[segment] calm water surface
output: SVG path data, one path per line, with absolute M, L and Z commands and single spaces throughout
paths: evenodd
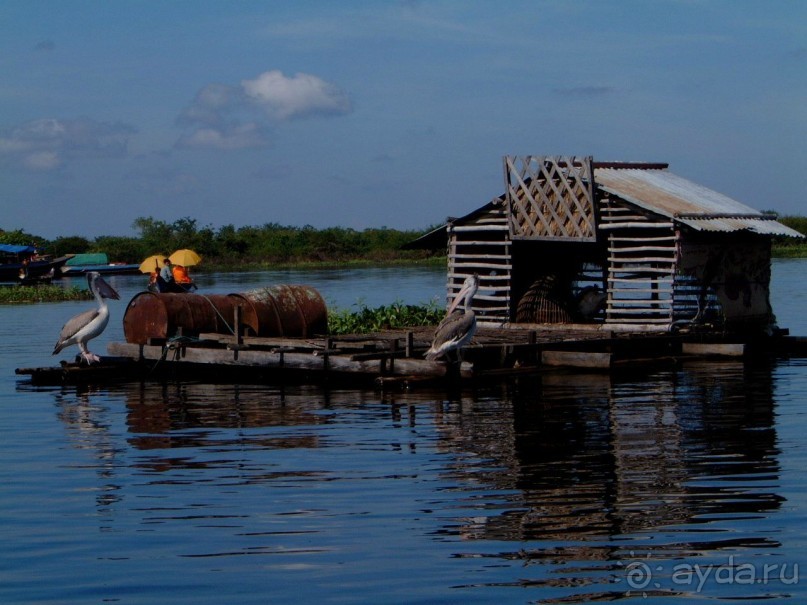
M 200 384 L 131 385 L 85 390 L 31 387 L 14 375 L 15 367 L 51 365 L 74 354 L 49 355 L 63 321 L 89 305 L 85 302 L 0 307 L 0 523 L 4 539 L 0 556 L 0 603 L 58 603 L 189 604 L 319 602 L 330 603 L 558 603 L 637 599 L 641 602 L 748 601 L 765 598 L 803 604 L 807 599 L 807 494 L 805 490 L 807 362 L 795 359 L 752 368 L 734 363 L 691 363 L 678 368 L 628 376 L 551 374 L 454 396 L 428 391 L 386 395 L 371 391 Z M 318 288 L 330 305 L 419 303 L 443 297 L 443 270 L 401 269 L 199 276 L 206 292 L 238 292 L 273 283 L 305 283 Z M 781 325 L 807 336 L 807 261 L 775 261 L 773 304 Z M 122 340 L 121 320 L 127 301 L 141 288 L 141 276 L 109 278 L 122 292 L 108 330 L 91 348 L 102 355 L 109 340 Z

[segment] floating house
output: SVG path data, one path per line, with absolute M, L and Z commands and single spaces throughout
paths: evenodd
M 260 382 L 292 380 L 357 383 L 369 379 L 383 388 L 476 380 L 497 380 L 545 369 L 634 370 L 641 364 L 677 363 L 690 357 L 752 359 L 762 356 L 807 356 L 807 337 L 792 337 L 776 326 L 770 302 L 771 246 L 774 236 L 803 237 L 768 215 L 669 172 L 667 164 L 596 162 L 590 157 L 504 157 L 505 194 L 419 239 L 408 247 L 448 249 L 447 300 L 453 300 L 468 275 L 478 275 L 480 288 L 472 303 L 479 328 L 459 364 L 423 359 L 435 331 L 430 325 L 370 334 L 331 336 L 327 333 L 327 310 L 319 295 L 304 286 L 279 286 L 241 295 L 139 294 L 129 303 L 124 321 L 125 343 L 109 343 L 110 359 L 93 367 L 65 363 L 55 368 L 18 368 L 16 373 L 30 375 L 32 384 L 89 384 L 102 380 L 248 380 Z
M 717 192 L 670 173 L 667 164 L 594 161 L 591 157 L 510 156 L 504 158 L 505 193 L 463 217 L 449 219 L 446 225 L 413 243 L 413 247 L 447 247 L 448 265 L 447 296 L 450 301 L 468 275 L 477 273 L 481 284 L 473 305 L 480 325 L 501 327 L 513 324 L 601 324 L 611 330 L 662 332 L 703 326 L 724 331 L 770 330 L 775 321 L 769 298 L 771 241 L 774 236 L 802 237 L 800 233 L 776 221 L 776 216 L 758 211 Z

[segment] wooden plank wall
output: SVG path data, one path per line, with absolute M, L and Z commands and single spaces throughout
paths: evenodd
M 654 325 L 670 324 L 673 320 L 674 286 L 677 267 L 676 236 L 672 220 L 659 215 L 646 215 L 628 203 L 604 196 L 600 201 L 600 229 L 608 234 L 608 293 L 606 315 L 606 323 Z
M 452 301 L 467 276 L 477 274 L 480 280 L 480 287 L 473 304 L 479 325 L 488 326 L 497 326 L 509 321 L 512 265 L 512 248 L 507 220 L 505 205 L 495 205 L 491 211 L 483 214 L 464 224 L 448 224 L 448 260 L 447 305 Z

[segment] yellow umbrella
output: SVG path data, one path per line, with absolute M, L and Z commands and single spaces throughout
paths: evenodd
M 150 256 L 141 262 L 139 269 L 141 273 L 149 274 L 154 271 L 159 271 L 163 266 L 163 260 L 167 257 L 161 254 L 159 255 L 154 255 Z
M 169 258 L 173 264 L 184 266 L 192 266 L 201 262 L 201 258 L 195 251 L 188 249 L 180 249 L 171 254 Z

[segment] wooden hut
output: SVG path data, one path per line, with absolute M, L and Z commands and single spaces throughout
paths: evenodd
M 480 325 L 505 326 L 514 323 L 601 323 L 614 330 L 663 331 L 703 325 L 724 330 L 769 329 L 774 321 L 769 299 L 771 237 L 802 235 L 776 221 L 775 215 L 759 212 L 732 199 L 670 173 L 667 164 L 647 163 L 595 162 L 591 157 L 510 156 L 504 158 L 505 193 L 464 217 L 449 219 L 445 227 L 421 238 L 421 244 L 442 240 L 447 247 L 448 264 L 447 299 L 451 301 L 467 275 L 477 273 L 481 286 L 473 305 Z

